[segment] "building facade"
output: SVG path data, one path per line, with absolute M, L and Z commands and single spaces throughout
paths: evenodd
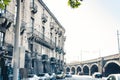
M 21 18 L 20 37 L 20 61 L 20 73 L 24 74 L 21 76 L 24 77 L 25 77 L 26 74 L 35 73 L 33 74 L 46 73 L 54 73 L 62 71 L 64 71 L 64 63 L 65 65 L 64 58 L 65 53 L 64 49 L 65 35 L 64 37 L 65 31 L 64 27 L 59 23 L 59 22 L 42 0 L 21 0 Z M 5 10 L 1 10 L 0 15 L 0 72 L 2 77 L 8 73 L 3 73 L 4 70 L 8 71 L 7 69 L 10 64 L 12 64 L 13 56 L 14 43 L 15 27 L 16 11 L 17 7 L 16 0 L 12 0 L 9 5 L 9 6 L 6 7 Z

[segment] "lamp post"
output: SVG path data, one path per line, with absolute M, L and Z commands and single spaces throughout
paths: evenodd
M 118 45 L 119 57 L 119 61 L 120 59 L 120 48 L 119 39 L 119 35 L 120 35 L 118 30 L 117 31 L 117 35 Z
M 20 14 L 20 8 L 21 0 L 16 0 L 17 2 L 17 8 L 16 19 L 15 32 L 14 41 L 14 45 L 13 58 L 13 80 L 18 80 L 19 74 L 19 55 L 20 57 L 19 53 L 20 41 L 20 27 L 21 23 Z

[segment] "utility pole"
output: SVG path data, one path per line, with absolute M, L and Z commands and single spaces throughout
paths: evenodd
M 81 62 L 82 64 L 82 49 L 80 54 Z
M 120 59 L 120 48 L 119 39 L 119 35 L 120 35 L 118 30 L 117 31 L 117 35 L 118 45 L 119 57 L 119 61 Z
M 21 0 L 16 0 L 17 2 L 17 7 L 16 20 L 15 31 L 14 42 L 14 46 L 13 59 L 13 80 L 18 80 L 19 74 L 19 62 L 20 62 L 19 58 L 20 54 L 19 54 L 20 40 L 20 28 L 21 22 L 20 15 L 21 9 L 20 11 L 21 6 L 20 8 Z

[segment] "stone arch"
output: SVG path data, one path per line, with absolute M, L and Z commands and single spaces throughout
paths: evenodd
M 94 72 L 98 72 L 99 71 L 98 66 L 98 64 L 97 63 L 93 63 L 90 67 L 90 72 L 91 76 Z
M 83 74 L 85 75 L 89 75 L 89 67 L 86 63 L 83 67 Z
M 108 76 L 110 74 L 120 73 L 120 63 L 118 61 L 112 60 L 113 61 L 108 61 L 104 66 L 103 68 L 104 76 Z
M 72 74 L 75 74 L 76 73 L 76 69 L 75 66 L 72 66 L 71 69 Z
M 66 72 L 70 72 L 70 67 L 66 67 Z
M 79 64 L 76 68 L 76 73 L 81 72 L 82 72 L 82 68 Z

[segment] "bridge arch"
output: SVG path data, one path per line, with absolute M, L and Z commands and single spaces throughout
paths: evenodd
M 93 63 L 90 67 L 90 72 L 91 76 L 94 72 L 98 72 L 98 64 L 97 63 Z
M 70 67 L 66 67 L 66 72 L 70 72 Z
M 104 66 L 103 68 L 104 76 L 108 76 L 110 74 L 120 73 L 120 63 L 118 61 L 112 60 L 113 61 L 108 61 Z
M 83 67 L 83 71 L 84 75 L 89 75 L 89 67 L 86 63 Z
M 72 74 L 75 74 L 76 72 L 76 67 L 74 66 L 72 66 L 71 69 Z
M 76 68 L 76 73 L 81 72 L 82 72 L 82 66 L 78 65 Z

